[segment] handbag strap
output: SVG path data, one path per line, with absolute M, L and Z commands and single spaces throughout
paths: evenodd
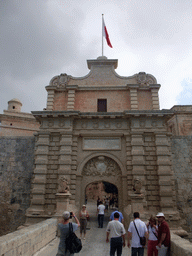
M 156 238 L 158 238 L 157 234 L 154 232 L 153 231 L 151 226 L 151 230 L 153 234 L 154 234 Z M 149 231 L 149 226 L 148 229 Z
M 135 226 L 135 228 L 140 239 L 140 236 L 135 223 L 133 220 L 133 222 Z
M 73 231 L 73 226 L 71 222 L 69 222 L 69 233 L 72 233 Z

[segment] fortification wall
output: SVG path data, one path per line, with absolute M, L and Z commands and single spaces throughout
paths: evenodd
M 182 219 L 183 225 L 188 231 L 192 233 L 192 136 L 188 136 L 184 137 L 180 137 L 173 137 L 172 140 L 172 164 L 173 168 L 176 187 L 176 196 L 177 206 L 180 212 Z
M 33 172 L 34 158 L 35 137 L 0 137 L 0 212 L 0 225 L 1 235 L 14 230 L 19 226 L 25 223 L 25 213 L 30 203 L 30 196 L 31 180 Z M 177 206 L 181 214 L 182 220 L 182 226 L 192 234 L 192 136 L 181 137 L 172 137 L 172 163 L 176 187 L 176 196 Z
M 34 157 L 35 138 L 34 137 L 0 137 L 0 235 L 5 234 L 8 232 L 16 230 L 17 227 L 25 223 L 25 214 L 26 210 L 29 206 L 30 200 L 30 195 L 31 179 L 33 171 Z

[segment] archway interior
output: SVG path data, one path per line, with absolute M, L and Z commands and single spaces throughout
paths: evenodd
M 113 184 L 105 181 L 96 181 L 98 182 L 93 182 L 87 185 L 85 189 L 85 202 L 86 204 L 91 203 L 95 203 L 95 205 L 98 205 L 99 202 L 102 201 L 106 207 L 106 210 L 110 209 L 114 209 L 118 208 L 118 191 L 117 187 Z

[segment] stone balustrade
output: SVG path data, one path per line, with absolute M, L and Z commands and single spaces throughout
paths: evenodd
M 19 230 L 1 237 L 0 238 L 0 255 L 3 256 L 12 256 L 10 255 L 19 256 L 31 256 L 33 255 L 42 248 L 54 239 L 56 235 L 57 223 L 57 219 L 52 218 L 36 224 L 29 226 L 30 227 L 25 227 Z
M 171 256 L 192 256 L 192 243 L 191 243 L 187 240 L 173 233 L 171 233 Z

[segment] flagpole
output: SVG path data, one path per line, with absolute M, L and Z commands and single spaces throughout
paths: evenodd
M 103 35 L 104 37 L 103 32 L 103 13 L 102 16 L 102 57 L 103 55 Z

